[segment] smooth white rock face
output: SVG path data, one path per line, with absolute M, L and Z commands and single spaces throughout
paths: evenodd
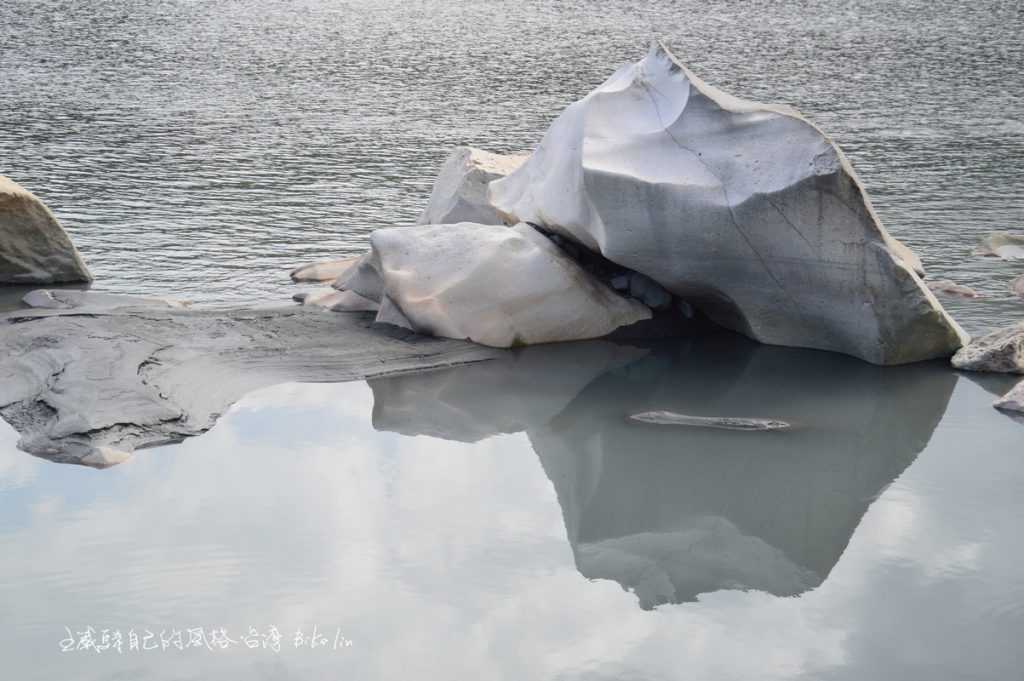
M 973 254 L 989 257 L 996 257 L 1006 260 L 1017 260 L 1024 259 L 1024 235 L 999 231 L 990 233 L 982 239 L 974 250 Z
M 661 47 L 657 46 L 639 63 L 624 66 L 595 91 L 567 108 L 552 125 L 531 158 L 516 172 L 490 184 L 491 203 L 510 219 L 531 222 L 574 239 L 612 261 L 650 277 L 724 325 L 765 343 L 839 351 L 879 364 L 895 364 L 951 355 L 967 338 L 914 272 L 908 250 L 884 230 L 844 154 L 819 130 L 792 108 L 745 101 L 704 84 Z
M 950 362 L 954 367 L 961 370 L 1006 373 L 1024 373 L 1024 321 L 1011 327 L 995 331 L 974 339 L 955 354 Z
M 622 297 L 584 271 L 546 238 L 528 225 L 504 226 L 461 223 L 376 230 L 371 236 L 372 251 L 345 282 L 335 284 L 381 303 L 378 321 L 409 328 L 420 333 L 472 341 L 494 347 L 508 347 L 540 343 L 588 339 L 604 336 L 617 328 L 651 317 L 650 309 L 636 301 Z
M 68 236 L 48 208 L 35 196 L 9 178 L 0 175 L 0 284 L 39 284 L 85 282 L 93 279 L 84 262 Z
M 502 220 L 488 199 L 488 186 L 491 181 L 504 177 L 519 167 L 526 160 L 527 155 L 500 155 L 469 147 L 460 147 L 455 149 L 445 161 L 434 184 L 427 207 L 418 219 L 418 224 L 443 224 L 463 222 L 473 222 L 483 224 L 502 224 Z
M 292 281 L 298 283 L 332 282 L 345 273 L 359 260 L 361 255 L 342 259 L 312 263 L 294 269 L 290 274 Z

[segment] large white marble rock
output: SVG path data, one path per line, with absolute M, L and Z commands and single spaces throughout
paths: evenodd
M 954 367 L 960 370 L 1005 373 L 1015 373 L 1024 374 L 1024 321 L 1008 328 L 997 330 L 972 340 L 953 356 L 951 362 Z
M 445 161 L 433 186 L 428 205 L 418 220 L 418 224 L 444 224 L 462 222 L 472 222 L 484 224 L 502 224 L 502 220 L 488 199 L 488 186 L 491 181 L 504 177 L 519 167 L 526 159 L 527 155 L 500 155 L 469 147 L 459 147 L 454 150 Z
M 790 107 L 745 101 L 705 84 L 658 44 L 640 62 L 624 66 L 588 96 L 568 107 L 551 126 L 533 155 L 515 172 L 490 184 L 490 201 L 509 220 L 531 222 L 571 238 L 620 265 L 645 274 L 724 325 L 765 343 L 823 349 L 849 354 L 877 364 L 897 364 L 951 355 L 967 338 L 913 271 L 920 264 L 882 227 L 847 157 L 818 129 Z
M 92 277 L 76 248 L 55 217 L 41 200 L 9 178 L 0 175 L 0 284 L 43 284 L 91 281 Z
M 620 296 L 566 257 L 552 242 L 528 225 L 504 226 L 461 223 L 377 230 L 371 234 L 371 252 L 338 287 L 381 303 L 378 320 L 430 335 L 469 340 L 493 347 L 508 347 L 540 343 L 588 339 L 604 336 L 617 328 L 651 317 L 651 310 L 639 302 Z

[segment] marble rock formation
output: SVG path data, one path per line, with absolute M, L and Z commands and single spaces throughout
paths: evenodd
M 1024 259 L 1024 235 L 1014 234 L 1002 231 L 997 231 L 986 235 L 974 249 L 973 254 L 989 257 L 996 257 L 1006 260 L 1015 260 Z
M 1024 321 L 1011 327 L 994 331 L 974 339 L 957 352 L 951 360 L 954 367 L 961 370 L 974 371 L 1024 374 Z
M 360 256 L 351 257 L 337 260 L 317 262 L 301 266 L 293 270 L 290 274 L 292 281 L 298 283 L 317 283 L 332 282 L 345 273 L 353 264 L 359 260 Z
M 445 224 L 463 222 L 486 224 L 502 224 L 502 219 L 489 201 L 488 186 L 491 181 L 504 177 L 519 167 L 526 159 L 527 155 L 500 155 L 469 147 L 459 147 L 454 150 L 445 161 L 434 184 L 427 207 L 418 219 L 418 224 Z
M 1015 387 L 1002 397 L 996 400 L 993 404 L 997 409 L 1024 414 L 1024 381 L 1020 381 Z
M 850 163 L 828 137 L 791 107 L 748 102 L 706 85 L 659 44 L 640 62 L 625 66 L 585 98 L 569 106 L 554 122 L 531 157 L 515 172 L 490 184 L 490 201 L 508 221 L 526 221 L 563 235 L 618 264 L 648 276 L 723 325 L 765 343 L 838 351 L 878 364 L 898 364 L 951 355 L 967 338 L 915 273 L 908 251 L 882 227 Z
M 502 226 L 461 223 L 377 230 L 371 236 L 371 252 L 334 286 L 380 303 L 377 320 L 430 335 L 469 340 L 496 348 L 551 342 L 590 339 L 606 335 L 616 329 L 651 317 L 651 309 L 634 300 L 622 297 L 583 270 L 547 238 L 528 225 Z
M 81 257 L 68 236 L 49 209 L 35 196 L 9 178 L 0 175 L 0 284 L 47 284 L 91 281 L 92 277 Z

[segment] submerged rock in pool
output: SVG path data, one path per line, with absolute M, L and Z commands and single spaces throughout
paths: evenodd
M 119 308 L 150 307 L 160 307 L 182 309 L 189 307 L 189 302 L 165 298 L 143 297 L 95 292 L 61 289 L 40 289 L 29 292 L 22 300 L 23 304 L 33 308 L 60 310 L 68 310 L 84 308 L 91 310 L 111 310 Z
M 572 239 L 613 262 L 646 275 L 722 324 L 764 343 L 815 348 L 846 353 L 877 364 L 898 364 L 951 355 L 967 339 L 913 270 L 920 264 L 882 227 L 850 163 L 830 139 L 792 108 L 743 100 L 705 84 L 658 45 L 641 62 L 624 67 L 586 97 L 568 107 L 551 126 L 533 155 L 515 172 L 490 184 L 491 203 L 510 218 L 537 224 Z
M 958 369 L 973 371 L 1011 373 L 1024 373 L 1024 321 L 1009 328 L 998 330 L 974 339 L 954 355 L 951 361 L 953 366 Z
M 381 303 L 378 321 L 404 326 L 421 333 L 468 340 L 495 348 L 602 337 L 619 328 L 651 317 L 650 308 L 618 294 L 579 267 L 547 238 L 525 223 L 513 227 L 462 223 L 376 230 L 371 236 L 372 252 L 336 286 Z
M 444 163 L 434 184 L 427 207 L 418 219 L 418 224 L 446 224 L 464 222 L 487 224 L 502 224 L 502 218 L 491 204 L 488 195 L 488 186 L 490 182 L 505 176 L 520 166 L 526 159 L 527 155 L 500 155 L 469 147 L 459 147 L 453 151 Z
M 90 281 L 92 277 L 80 255 L 68 236 L 49 209 L 35 196 L 9 178 L 0 175 L 0 284 L 40 284 L 82 282 Z
M 687 415 L 666 411 L 648 411 L 631 415 L 629 419 L 648 424 L 713 428 L 746 431 L 764 431 L 785 430 L 791 427 L 789 423 L 770 419 L 739 417 L 715 417 Z
M 1006 260 L 1017 260 L 1024 259 L 1024 235 L 1000 231 L 989 233 L 982 239 L 973 251 L 974 254 L 989 257 L 996 257 Z

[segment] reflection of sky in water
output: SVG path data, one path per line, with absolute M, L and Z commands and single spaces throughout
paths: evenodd
M 676 513 L 687 506 L 648 481 L 675 475 L 688 500 L 703 487 L 750 496 L 744 503 L 783 524 L 791 506 L 774 484 L 750 485 L 719 460 L 686 459 L 687 475 L 639 434 L 636 455 L 650 471 L 623 471 L 620 428 L 592 429 L 606 445 L 596 483 L 587 503 L 578 500 L 581 456 L 592 462 L 592 448 L 564 454 L 550 443 L 600 410 L 602 382 L 621 392 L 629 373 L 612 369 L 564 406 L 553 423 L 530 424 L 535 415 L 523 415 L 530 432 L 494 436 L 472 443 L 376 431 L 370 424 L 417 429 L 407 400 L 425 394 L 462 405 L 450 422 L 455 429 L 476 402 L 475 435 L 485 409 L 462 384 L 444 378 L 401 384 L 284 385 L 254 393 L 235 405 L 208 434 L 173 447 L 142 451 L 126 464 L 102 471 L 39 461 L 14 449 L 15 433 L 0 427 L 0 628 L 5 633 L 4 664 L 10 678 L 261 678 L 630 678 L 1013 678 L 1020 661 L 1017 644 L 1024 629 L 1024 552 L 1018 527 L 1024 498 L 1021 427 L 989 407 L 992 396 L 968 380 L 957 380 L 945 414 L 920 457 L 904 450 L 891 475 L 910 465 L 891 485 L 883 478 L 868 500 L 814 506 L 803 520 L 846 548 L 821 585 L 793 598 L 758 591 L 721 590 L 646 611 L 612 579 L 587 580 L 576 567 L 596 534 L 662 532 L 672 523 L 651 515 L 652 503 Z M 298 627 L 342 628 L 355 645 L 343 652 L 312 650 L 136 653 L 122 656 L 56 652 L 65 624 L 141 628 L 224 626 L 234 632 L 275 623 L 288 637 Z M 837 496 L 861 494 L 845 469 L 832 478 L 819 470 L 805 479 Z M 603 485 L 626 489 L 637 481 L 650 485 L 652 498 L 626 508 Z M 748 506 L 724 504 L 716 513 L 749 527 Z M 798 479 L 812 464 L 786 468 L 786 451 L 762 450 Z M 868 394 L 841 407 L 837 420 L 877 398 Z M 874 442 L 896 439 L 905 431 L 889 422 Z M 758 354 L 746 365 L 754 377 L 771 366 Z M 753 540 L 791 541 L 766 530 Z M 940 394 L 934 420 L 943 414 L 945 396 Z

